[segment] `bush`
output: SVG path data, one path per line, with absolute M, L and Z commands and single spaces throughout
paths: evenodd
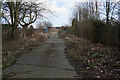
M 10 26 L 7 24 L 2 24 L 2 43 L 8 42 L 10 39 Z
M 92 42 L 98 43 L 102 43 L 103 41 L 104 29 L 104 25 L 105 25 L 102 21 L 98 20 L 91 20 L 90 22 L 92 23 L 92 27 L 91 25 L 92 31 L 91 30 L 92 35 L 91 33 L 92 39 L 91 38 Z
M 104 39 L 104 44 L 111 46 L 116 46 L 118 43 L 118 30 L 117 26 L 113 25 L 107 25 L 105 26 Z
M 34 29 L 32 25 L 30 25 L 30 26 L 26 31 L 26 35 L 27 37 L 31 37 L 34 33 Z
M 2 24 L 2 29 L 10 29 L 10 25 L 8 24 Z
M 72 23 L 72 27 L 70 28 L 68 32 L 70 32 L 75 35 L 79 37 L 80 37 L 90 40 L 95 43 L 101 43 L 105 44 L 109 46 L 113 46 L 118 47 L 120 44 L 120 23 L 108 24 L 106 24 L 100 20 L 94 20 L 96 19 L 88 20 L 80 22 L 75 19 L 73 19 Z

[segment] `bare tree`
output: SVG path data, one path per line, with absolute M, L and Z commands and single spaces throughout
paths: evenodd
M 106 23 L 109 24 L 107 23 L 111 24 L 114 19 L 115 21 L 115 16 L 118 14 L 116 13 L 118 9 L 117 5 L 119 5 L 119 2 L 109 2 L 106 0 Z
M 45 14 L 45 11 L 47 13 L 51 11 L 47 9 L 44 5 L 44 3 L 28 2 L 25 2 L 21 5 L 20 10 L 21 8 L 20 13 L 19 19 L 20 18 L 19 22 L 20 24 L 23 28 L 23 37 L 27 37 L 25 36 L 25 32 L 29 25 L 35 22 L 38 17 L 43 17 L 43 14 Z
M 18 25 L 18 21 L 17 23 L 19 16 L 19 10 L 20 2 L 2 2 L 2 18 L 6 20 L 4 21 L 8 21 L 7 22 L 11 28 L 10 31 L 11 32 L 10 37 L 13 38 L 14 38 L 15 34 L 15 31 Z
M 50 21 L 46 21 L 44 22 L 43 23 L 44 27 L 48 27 L 46 28 L 51 27 L 52 27 L 52 23 Z
M 96 9 L 96 19 L 98 19 L 98 4 L 97 0 L 95 1 Z
M 19 24 L 23 27 L 23 36 L 25 36 L 25 31 L 30 24 L 34 23 L 37 19 L 37 18 L 42 17 L 44 17 L 44 14 L 49 13 L 53 13 L 48 9 L 47 8 L 44 4 L 44 3 L 31 2 L 27 2 L 23 1 L 19 2 L 15 1 L 17 2 L 2 2 L 2 19 L 4 19 L 7 23 L 8 24 L 9 24 L 11 28 L 10 29 L 11 35 L 10 33 L 11 38 L 14 38 L 16 29 Z
M 120 3 L 119 1 L 118 8 L 118 20 L 120 23 Z

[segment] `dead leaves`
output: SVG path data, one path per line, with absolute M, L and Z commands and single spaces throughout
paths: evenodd
M 110 47 L 104 46 L 106 45 L 91 43 L 90 41 L 83 39 L 80 38 L 73 35 L 65 35 L 65 39 L 67 44 L 67 48 L 66 51 L 68 52 L 66 52 L 69 59 L 71 59 L 71 62 L 75 65 L 76 71 L 77 69 L 78 75 L 79 73 L 80 75 L 82 70 L 82 74 L 86 74 L 87 76 L 87 74 L 91 76 L 91 77 L 98 78 L 106 78 L 110 77 L 115 78 L 120 78 L 120 56 L 119 52 L 120 53 L 118 49 Z M 75 44 L 70 44 L 73 43 Z M 73 55 L 68 55 L 71 54 Z
M 15 62 L 15 59 L 24 53 L 27 53 L 28 52 L 37 46 L 43 41 L 44 41 L 44 36 L 41 36 L 41 34 L 36 34 L 35 36 L 27 38 L 19 38 L 10 42 L 9 44 L 6 43 L 5 45 L 3 44 L 4 45 L 2 51 L 2 56 L 3 60 L 2 58 L 3 66 L 2 65 L 3 69 L 11 65 Z

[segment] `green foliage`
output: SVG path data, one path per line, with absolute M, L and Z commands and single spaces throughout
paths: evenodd
M 100 20 L 94 19 L 87 20 L 80 22 L 75 19 L 73 19 L 72 24 L 72 26 L 69 30 L 69 32 L 73 32 L 71 33 L 73 34 L 80 37 L 90 40 L 95 43 L 101 43 L 105 44 L 109 46 L 113 46 L 118 47 L 119 44 L 120 46 L 120 23 L 106 24 Z
M 78 21 L 75 19 L 73 19 L 72 24 L 72 33 L 77 36 L 78 36 L 78 28 L 77 30 L 78 26 Z
M 92 23 L 91 29 L 92 28 L 91 34 L 92 38 L 91 37 L 92 42 L 99 43 L 101 43 L 103 39 L 104 25 L 104 23 L 102 21 L 98 20 L 93 20 L 89 21 Z
M 74 56 L 73 55 L 74 59 L 80 60 L 84 59 L 80 56 Z
M 3 67 L 2 65 L 3 68 L 6 67 L 10 66 L 14 61 L 15 59 L 14 55 L 11 54 L 13 53 L 8 53 L 6 57 L 5 55 L 2 59 L 3 63 Z
M 103 40 L 104 44 L 111 46 L 117 46 L 118 42 L 118 27 L 114 25 L 106 25 L 105 27 L 104 38 L 104 42 Z
M 120 48 L 120 22 L 118 25 L 118 45 L 119 43 L 118 47 Z
M 8 24 L 2 24 L 2 29 L 9 29 L 10 27 L 10 25 Z
M 31 37 L 34 33 L 34 30 L 33 25 L 29 25 L 31 26 L 26 30 L 26 35 L 27 37 Z
M 30 24 L 30 28 L 28 29 L 32 29 L 30 30 L 34 29 L 32 24 L 31 26 Z
M 90 56 L 92 57 L 96 57 L 98 55 L 95 53 Z

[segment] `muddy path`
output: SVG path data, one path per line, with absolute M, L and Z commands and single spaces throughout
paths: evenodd
M 3 71 L 3 75 L 8 75 L 5 77 L 14 78 L 75 78 L 73 77 L 77 76 L 76 72 L 75 72 L 73 67 L 71 66 L 66 57 L 64 53 L 65 45 L 64 46 L 64 41 L 59 38 L 57 34 L 58 33 L 51 33 L 51 34 L 47 40 L 43 43 L 38 46 L 40 47 L 38 47 L 30 52 L 31 53 L 24 54 L 20 57 L 17 60 L 16 64 L 7 68 L 4 70 Z

